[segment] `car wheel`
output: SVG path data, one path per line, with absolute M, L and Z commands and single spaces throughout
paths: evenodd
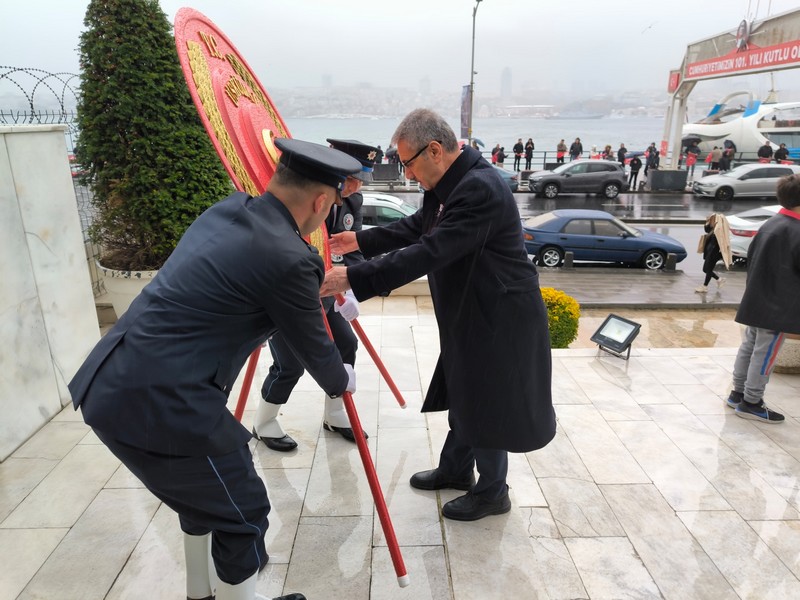
M 564 255 L 562 250 L 554 246 L 548 246 L 541 250 L 538 256 L 538 264 L 542 266 L 551 267 L 557 267 L 561 265 Z
M 546 198 L 551 199 L 556 198 L 559 192 L 559 187 L 555 184 L 551 183 L 547 184 L 543 187 L 543 194 Z
M 613 199 L 618 196 L 620 191 L 620 187 L 618 183 L 614 182 L 610 182 L 605 185 L 603 189 L 603 195 L 608 199 Z
M 664 267 L 665 263 L 665 255 L 663 251 L 657 250 L 649 250 L 643 255 L 642 264 L 647 270 L 658 270 Z
M 733 189 L 729 187 L 725 186 L 718 189 L 715 194 L 715 198 L 720 201 L 728 201 L 732 200 L 734 196 Z

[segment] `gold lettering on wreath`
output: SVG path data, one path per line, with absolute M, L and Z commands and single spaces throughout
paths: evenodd
M 211 34 L 204 32 L 198 32 L 206 47 L 209 53 L 209 55 L 215 58 L 222 59 L 224 58 L 220 52 L 218 48 L 216 38 Z
M 238 107 L 239 100 L 241 96 L 248 98 L 252 103 L 257 103 L 251 90 L 244 85 L 241 80 L 235 77 L 231 77 L 226 83 L 224 87 L 225 93 L 233 103 L 233 105 Z
M 239 76 L 247 85 L 253 94 L 246 96 L 256 104 L 262 105 L 268 112 L 273 122 L 279 131 L 279 137 L 289 137 L 287 133 L 283 127 L 282 123 L 271 104 L 264 95 L 261 90 L 255 79 L 250 72 L 240 60 L 235 55 L 228 53 L 225 57 Z
M 236 177 L 241 183 L 245 191 L 252 196 L 256 196 L 261 193 L 250 177 L 236 151 L 235 147 L 225 126 L 215 98 L 208 66 L 200 44 L 194 41 L 187 41 L 189 62 L 198 95 L 214 134 L 222 150 Z

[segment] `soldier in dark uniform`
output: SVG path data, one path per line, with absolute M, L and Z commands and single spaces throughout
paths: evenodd
M 325 392 L 333 397 L 355 389 L 355 376 L 327 335 L 319 308 L 319 288 L 324 276 L 323 262 L 314 248 L 301 239 L 317 229 L 337 201 L 348 175 L 361 171 L 360 162 L 334 149 L 297 140 L 278 139 L 281 160 L 266 192 L 260 198 L 237 192 L 208 209 L 191 225 L 162 269 L 94 348 L 69 385 L 75 405 L 103 443 L 161 500 L 178 513 L 184 536 L 187 570 L 187 598 L 213 598 L 208 558 L 210 549 L 218 581 L 216 600 L 253 600 L 258 572 L 268 560 L 264 542 L 270 506 L 264 484 L 256 473 L 248 443 L 252 436 L 226 408 L 229 393 L 243 364 L 252 351 L 278 330 Z M 304 598 L 294 594 L 284 598 Z
M 468 493 L 444 504 L 441 514 L 450 519 L 473 520 L 510 511 L 511 505 L 507 487 L 508 452 L 528 452 L 545 446 L 555 436 L 556 424 L 551 395 L 551 361 L 547 314 L 539 288 L 539 277 L 524 248 L 518 208 L 508 187 L 478 152 L 468 146 L 460 151 L 455 135 L 445 120 L 431 110 L 417 109 L 405 117 L 392 137 L 408 175 L 426 189 L 421 210 L 385 227 L 335 234 L 331 240 L 331 251 L 349 252 L 360 248 L 366 257 L 385 255 L 380 258 L 329 271 L 320 292 L 322 296 L 352 288 L 357 298 L 366 299 L 408 283 L 427 273 L 439 331 L 440 355 L 422 408 L 423 412 L 448 410 L 449 431 L 436 469 L 416 473 L 409 482 L 413 488 L 428 490 L 448 488 L 464 490 Z M 480 475 L 477 483 L 474 477 L 475 467 Z
M 281 335 L 275 335 L 268 342 L 273 358 L 273 363 L 262 387 L 263 402 L 259 404 L 253 428 L 253 435 L 271 449 L 284 452 L 294 450 L 298 443 L 284 431 L 277 419 L 280 409 L 288 400 L 291 393 L 304 371 L 303 365 Z M 332 147 L 346 153 L 360 161 L 362 170 L 348 178 L 342 194 L 343 198 L 341 207 L 334 204 L 325 222 L 329 234 L 345 231 L 361 231 L 363 219 L 362 215 L 363 195 L 359 192 L 362 182 L 372 182 L 372 174 L 377 148 L 352 140 L 327 139 Z M 330 297 L 324 300 L 328 322 L 335 342 L 345 363 L 354 365 L 358 343 L 349 322 L 358 316 L 358 303 L 351 291 L 345 294 L 345 303 L 341 306 Z M 323 424 L 324 429 L 340 434 L 346 439 L 354 442 L 355 438 L 341 398 L 326 397 Z M 349 266 L 365 260 L 360 250 L 344 255 L 332 255 L 332 263 Z

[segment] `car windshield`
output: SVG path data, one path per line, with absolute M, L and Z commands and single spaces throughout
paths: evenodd
M 554 173 L 562 173 L 571 167 L 575 166 L 573 162 L 568 162 L 554 169 L 553 170 Z
M 643 233 L 639 230 L 629 226 L 618 219 L 614 218 L 612 221 L 630 235 L 636 237 L 641 237 Z
M 722 173 L 719 174 L 726 177 L 731 177 L 738 178 L 750 171 L 752 165 L 744 164 Z
M 535 216 L 531 217 L 522 222 L 524 226 L 530 228 L 539 228 L 543 225 L 556 218 L 552 211 Z

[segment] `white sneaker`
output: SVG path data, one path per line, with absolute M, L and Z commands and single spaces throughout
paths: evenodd
M 708 287 L 703 285 L 702 285 L 695 289 L 695 293 L 707 293 L 708 291 Z
M 717 287 L 718 289 L 722 287 L 726 282 L 726 278 L 719 278 L 715 281 L 717 282 Z

